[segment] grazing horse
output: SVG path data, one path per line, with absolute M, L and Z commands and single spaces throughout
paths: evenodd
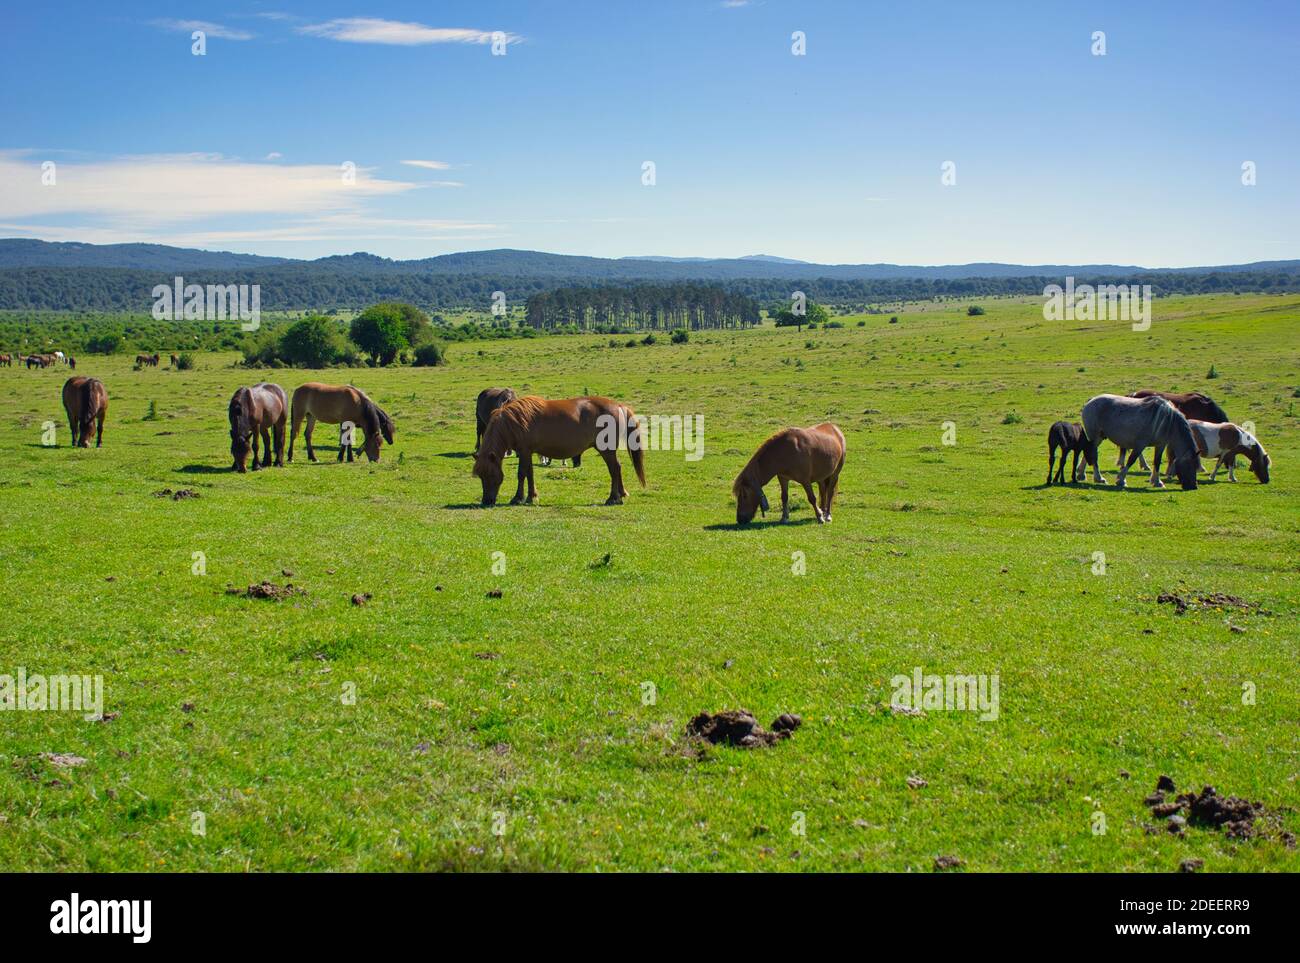
M 492 413 L 475 459 L 473 474 L 482 481 L 482 505 L 493 506 L 504 478 L 502 462 L 507 452 L 513 450 L 518 454 L 517 491 L 510 504 L 523 503 L 525 479 L 528 487 L 527 504 L 537 500 L 532 457 L 534 453 L 551 458 L 576 458 L 587 449 L 595 447 L 605 462 L 610 473 L 611 487 L 607 505 L 621 504 L 627 495 L 617 454 L 620 442 L 625 443 L 641 486 L 646 486 L 643 443 L 640 425 L 631 407 L 605 397 L 593 396 L 554 400 L 527 395 L 509 402 Z
M 284 446 L 288 404 L 284 389 L 277 384 L 261 382 L 250 387 L 242 387 L 236 390 L 229 403 L 228 412 L 234 470 L 243 474 L 251 447 L 253 471 L 272 465 L 272 431 L 274 435 L 274 466 L 283 467 Z M 263 456 L 259 466 L 258 446 L 260 432 Z
M 1220 406 L 1207 396 L 1199 392 L 1174 393 L 1157 391 L 1152 389 L 1139 389 L 1129 396 L 1135 398 L 1160 397 L 1168 401 L 1187 418 L 1218 423 L 1225 423 L 1229 421 L 1228 416 Z M 1140 466 L 1144 471 L 1150 469 L 1141 452 L 1138 457 Z M 1121 448 L 1116 466 L 1120 467 L 1125 457 L 1125 450 Z M 1235 466 L 1235 456 L 1231 456 L 1229 468 Z
M 779 478 L 782 496 L 782 523 L 789 519 L 789 483 L 794 480 L 802 485 L 819 523 L 831 522 L 831 511 L 846 453 L 845 437 L 839 427 L 827 421 L 808 428 L 786 428 L 776 433 L 761 444 L 734 482 L 733 491 L 737 501 L 736 521 L 739 526 L 751 522 L 757 509 L 765 513 L 769 505 L 762 489 L 774 476 Z M 821 501 L 820 508 L 812 488 L 813 481 L 818 484 Z
M 392 445 L 394 426 L 392 418 L 356 387 L 309 382 L 296 389 L 293 395 L 291 410 L 292 426 L 289 445 L 288 461 L 292 461 L 294 444 L 304 417 L 306 421 L 305 438 L 309 461 L 316 461 L 312 441 L 313 428 L 318 421 L 330 424 L 352 423 L 363 430 L 365 435 L 364 449 L 370 461 L 377 462 L 380 458 L 381 438 Z
M 26 364 L 29 370 L 35 367 L 44 368 L 48 366 L 48 362 L 44 355 L 29 355 L 26 359 Z
M 1215 467 L 1209 478 L 1212 482 L 1220 469 L 1227 460 L 1229 481 L 1236 482 L 1232 457 L 1240 453 L 1249 459 L 1252 471 L 1262 484 L 1268 484 L 1271 459 L 1258 441 L 1251 433 L 1230 422 L 1217 423 L 1188 419 L 1197 442 L 1199 455 L 1218 458 Z
M 1087 439 L 1081 424 L 1063 421 L 1058 421 L 1050 427 L 1048 436 L 1049 454 L 1049 468 L 1046 484 L 1050 486 L 1053 482 L 1053 470 L 1057 449 L 1061 448 L 1061 459 L 1059 468 L 1056 473 L 1056 483 L 1064 484 L 1064 474 L 1067 456 L 1073 452 L 1073 464 L 1071 474 L 1071 483 L 1081 480 L 1086 472 L 1086 467 L 1081 468 L 1079 461 L 1080 453 L 1084 454 L 1086 461 L 1090 451 Z
M 1097 453 L 1100 442 L 1107 438 L 1130 453 L 1115 482 L 1116 487 L 1123 488 L 1127 474 L 1143 448 L 1154 446 L 1156 450 L 1150 483 L 1155 487 L 1164 487 L 1159 475 L 1160 461 L 1165 448 L 1169 450 L 1174 469 L 1184 490 L 1194 490 L 1197 486 L 1196 474 L 1199 461 L 1196 442 L 1186 418 L 1170 402 L 1158 397 L 1139 399 L 1102 393 L 1091 399 L 1082 408 L 1082 421 L 1089 445 L 1088 462 L 1093 467 L 1094 481 L 1099 484 L 1106 484 L 1098 468 Z
M 516 394 L 511 388 L 505 387 L 486 388 L 478 394 L 476 405 L 476 440 L 474 448 L 474 455 L 478 453 L 482 439 L 492 413 L 505 404 L 516 399 Z
M 174 353 L 170 355 L 170 366 L 174 368 L 178 367 L 179 363 L 179 357 Z
M 88 438 L 92 427 L 96 427 L 96 448 L 102 447 L 102 437 L 104 421 L 108 407 L 108 396 L 104 385 L 99 379 L 75 376 L 67 379 L 62 390 L 62 398 L 72 435 L 72 447 L 89 448 Z
M 13 360 L 12 356 L 7 353 L 0 353 L 0 366 L 12 366 Z

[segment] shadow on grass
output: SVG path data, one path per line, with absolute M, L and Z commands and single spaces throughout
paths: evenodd
M 702 526 L 705 531 L 736 531 L 759 530 L 776 527 L 792 527 L 816 524 L 815 519 L 811 517 L 806 517 L 801 519 L 782 522 L 778 520 L 766 521 L 755 521 L 742 525 L 734 522 L 728 523 L 718 523 Z
M 1139 486 L 1128 486 L 1124 488 L 1118 488 L 1113 483 L 1099 484 L 1090 482 L 1058 485 L 1054 484 L 1050 486 L 1042 483 L 1035 485 L 1020 486 L 1022 491 L 1042 491 L 1050 488 L 1065 489 L 1075 491 L 1091 491 L 1113 493 L 1124 493 L 1148 495 L 1180 492 L 1184 490 L 1177 484 L 1168 484 L 1162 488 L 1153 488 L 1146 484 Z M 1204 485 L 1209 482 L 1203 481 L 1198 484 Z
M 234 469 L 228 465 L 218 467 L 218 466 L 203 464 L 188 464 L 176 470 L 178 473 L 203 475 L 206 474 L 235 474 Z
M 473 452 L 443 452 L 445 453 L 440 453 L 435 457 L 450 458 L 473 458 Z

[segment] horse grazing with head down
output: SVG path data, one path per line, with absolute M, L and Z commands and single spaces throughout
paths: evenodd
M 272 465 L 272 431 L 274 435 L 274 466 L 282 468 L 288 404 L 285 392 L 279 385 L 263 382 L 252 386 L 238 388 L 230 400 L 228 410 L 234 470 L 243 474 L 251 447 L 253 471 Z M 258 443 L 259 432 L 261 437 L 263 457 L 259 466 Z
M 89 447 L 89 435 L 92 429 L 96 428 L 96 448 L 102 447 L 103 426 L 108 406 L 108 397 L 104 384 L 97 379 L 80 376 L 67 378 L 62 391 L 62 397 L 72 436 L 72 447 Z
M 1218 471 L 1227 461 L 1229 481 L 1236 482 L 1233 462 L 1236 454 L 1243 454 L 1250 462 L 1251 469 L 1261 484 L 1269 484 L 1271 459 L 1256 438 L 1243 428 L 1229 422 L 1217 423 L 1188 419 L 1197 442 L 1200 455 L 1218 459 L 1209 480 L 1214 481 Z
M 1129 397 L 1138 398 L 1159 397 L 1168 401 L 1187 418 L 1218 423 L 1228 422 L 1228 416 L 1220 406 L 1205 394 L 1198 392 L 1188 392 L 1184 393 L 1164 392 L 1151 389 L 1140 389 L 1133 392 Z M 1137 459 L 1142 470 L 1149 470 L 1149 466 L 1140 451 Z M 1116 467 L 1120 467 L 1124 460 L 1126 452 L 1121 447 Z M 1235 463 L 1235 456 L 1230 456 L 1229 467 L 1233 467 Z
M 478 453 L 483 435 L 486 429 L 492 413 L 502 406 L 516 399 L 516 393 L 509 387 L 494 387 L 485 389 L 479 393 L 476 403 L 476 440 L 473 453 Z
M 509 450 L 518 454 L 517 491 L 510 504 L 525 502 L 524 487 L 527 481 L 527 503 L 532 504 L 537 498 L 531 455 L 576 459 L 586 450 L 594 447 L 604 460 L 610 473 L 611 487 L 606 505 L 620 504 L 627 495 L 617 454 L 620 443 L 625 444 L 641 485 L 646 485 L 641 427 L 631 407 L 608 398 L 595 396 L 553 400 L 527 396 L 508 402 L 491 414 L 475 460 L 473 473 L 482 482 L 482 505 L 494 505 L 504 478 L 503 459 Z
M 1151 397 L 1142 399 L 1106 394 L 1091 398 L 1082 408 L 1082 421 L 1089 445 L 1088 462 L 1092 465 L 1095 483 L 1106 484 L 1098 468 L 1097 453 L 1100 442 L 1108 437 L 1120 447 L 1129 451 L 1129 455 L 1115 482 L 1117 487 L 1124 488 L 1126 475 L 1144 448 L 1155 447 L 1154 464 L 1150 480 L 1153 487 L 1164 487 L 1158 475 L 1161 459 L 1166 447 L 1183 490 L 1194 490 L 1197 486 L 1196 476 L 1199 460 L 1196 442 L 1186 418 L 1170 403 L 1163 398 Z
M 733 493 L 737 499 L 736 521 L 740 526 L 751 522 L 757 510 L 765 513 L 769 506 L 762 489 L 774 476 L 779 479 L 782 497 L 782 523 L 789 519 L 789 482 L 794 481 L 802 485 L 819 523 L 831 522 L 831 511 L 846 453 L 845 437 L 839 427 L 827 421 L 808 428 L 785 428 L 762 443 L 733 483 Z M 812 488 L 814 482 L 818 484 L 821 501 L 820 508 Z
M 294 445 L 302 422 L 306 419 L 305 439 L 309 461 L 316 461 L 312 441 L 313 428 L 318 421 L 330 424 L 349 422 L 363 430 L 365 436 L 364 451 L 371 462 L 380 460 L 381 438 L 389 444 L 393 443 L 394 424 L 391 417 L 356 387 L 309 382 L 296 389 L 293 395 L 291 410 L 292 424 L 287 461 L 292 461 Z

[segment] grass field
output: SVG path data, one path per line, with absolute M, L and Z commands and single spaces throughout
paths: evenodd
M 84 721 L 78 712 L 0 712 L 0 870 L 923 870 L 952 855 L 968 870 L 1171 871 L 1195 856 L 1211 871 L 1300 870 L 1300 854 L 1271 837 L 1235 842 L 1208 828 L 1148 835 L 1143 799 L 1161 775 L 1262 801 L 1291 833 L 1300 831 L 1300 688 L 1297 684 L 1300 297 L 1224 296 L 1157 301 L 1149 333 L 1120 322 L 1045 322 L 1038 302 L 987 300 L 984 318 L 946 304 L 822 331 L 698 332 L 685 344 L 611 348 L 608 335 L 452 345 L 447 368 L 323 372 L 323 380 L 355 380 L 396 418 L 397 442 L 377 465 L 334 463 L 335 429 L 321 427 L 322 460 L 239 477 L 229 471 L 226 403 L 234 388 L 260 379 L 225 355 L 199 355 L 196 371 L 131 370 L 128 358 L 85 359 L 76 372 L 102 377 L 112 397 L 103 450 L 70 450 L 58 393 L 67 370 L 0 369 L 1 672 L 102 674 L 111 721 Z M 470 470 L 475 394 L 497 383 L 549 396 L 607 393 L 646 413 L 704 415 L 705 457 L 649 452 L 649 487 L 607 508 L 608 477 L 600 460 L 538 470 L 539 505 L 482 510 Z M 1273 483 L 1262 487 L 1242 464 L 1237 481 L 1155 491 L 1135 472 L 1128 488 L 1044 487 L 1047 427 L 1097 393 L 1146 387 L 1207 390 L 1237 422 L 1251 420 L 1273 459 Z M 830 419 L 844 428 L 849 450 L 832 525 L 819 527 L 799 494 L 789 523 L 735 528 L 730 483 L 756 445 L 777 427 Z M 995 722 L 966 711 L 890 712 L 891 677 L 924 672 L 998 675 L 1001 707 Z M 802 715 L 803 728 L 772 748 L 690 750 L 682 731 L 694 713 L 734 708 Z M 1260 609 L 1175 611 L 1155 598 L 1168 589 L 1239 595 Z M 226 594 L 259 581 L 290 582 L 306 593 L 277 602 Z M 262 372 L 289 390 L 322 372 Z M 42 446 L 43 422 L 58 422 L 58 448 Z M 162 488 L 197 490 L 194 500 L 154 497 Z M 47 753 L 74 753 L 85 764 L 60 767 Z M 1113 481 L 1115 449 L 1107 443 L 1102 464 Z

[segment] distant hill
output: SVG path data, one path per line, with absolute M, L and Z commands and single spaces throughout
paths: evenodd
M 603 281 L 790 279 L 867 280 L 909 279 L 950 280 L 969 278 L 1133 276 L 1148 273 L 1300 272 L 1300 260 L 1257 262 L 1250 264 L 1170 269 L 1110 264 L 1065 265 L 1061 264 L 1024 265 L 984 262 L 959 265 L 817 264 L 769 255 L 753 255 L 731 259 L 645 257 L 613 259 L 505 249 L 466 252 L 400 261 L 361 252 L 304 260 L 139 244 L 103 245 L 47 242 L 31 239 L 0 239 L 0 269 L 50 267 L 75 268 L 122 268 L 164 271 L 213 271 L 277 266 L 310 272 L 327 271 L 359 275 L 419 274 Z

